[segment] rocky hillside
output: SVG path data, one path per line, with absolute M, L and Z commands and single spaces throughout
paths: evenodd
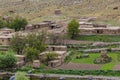
M 29 20 L 30 23 L 37 22 L 39 22 L 43 20 L 64 20 L 68 21 L 72 18 L 78 18 L 84 16 L 97 17 L 97 20 L 100 21 L 107 23 L 109 23 L 115 25 L 119 25 L 120 19 L 120 0 L 0 0 L 0 14 L 1 16 L 8 15 L 12 16 L 17 15 L 19 15 L 25 17 Z M 57 9 L 61 10 L 61 14 L 59 15 L 55 15 L 55 10 L 59 10 Z

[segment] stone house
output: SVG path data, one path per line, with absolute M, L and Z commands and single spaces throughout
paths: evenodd
M 3 45 L 9 45 L 10 39 L 13 37 L 10 35 L 4 35 L 0 36 L 0 44 Z
M 40 23 L 36 24 L 31 24 L 26 26 L 25 29 L 26 30 L 31 30 L 44 28 L 48 28 L 49 24 L 45 23 Z
M 120 27 L 113 26 L 109 26 L 102 24 L 90 24 L 89 22 L 89 25 L 85 23 L 86 24 L 80 25 L 79 29 L 80 31 L 81 36 L 82 35 L 93 35 L 98 34 L 111 35 L 120 35 Z
M 5 35 L 3 34 L 7 34 L 14 33 L 16 31 L 13 29 L 5 28 L 1 28 L 0 30 L 0 34 Z
M 57 57 L 53 60 L 48 62 L 48 66 L 51 67 L 55 67 L 59 66 L 64 63 L 64 61 L 67 55 L 67 47 L 65 46 L 56 46 L 52 45 L 54 46 L 48 46 L 46 51 L 40 54 L 39 57 L 40 61 L 42 61 L 46 53 L 48 53 L 53 52 L 57 54 Z
M 84 28 L 85 27 L 93 27 L 93 24 L 89 22 L 79 22 L 80 26 L 80 27 Z
M 43 21 L 43 22 L 35 24 L 30 24 L 25 27 L 26 28 L 22 30 L 29 30 L 42 29 L 52 29 L 59 28 L 59 27 L 55 22 L 49 21 Z
M 48 53 L 53 52 L 57 54 L 57 57 L 53 60 L 48 62 L 48 66 L 51 67 L 55 67 L 60 66 L 63 62 L 64 64 L 64 61 L 67 55 L 67 52 L 65 51 L 46 51 L 42 53 L 39 55 L 40 62 L 41 60 L 41 63 L 46 53 Z
M 47 51 L 67 51 L 67 46 L 58 46 L 54 45 L 50 45 L 48 46 L 47 47 Z
M 17 57 L 17 62 L 16 67 L 19 68 L 25 65 L 25 56 L 23 55 L 15 55 L 16 59 Z

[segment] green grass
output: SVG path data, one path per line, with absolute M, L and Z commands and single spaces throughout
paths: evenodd
M 102 66 L 101 70 L 109 70 L 114 69 L 112 68 L 116 65 L 114 64 L 119 64 L 120 63 L 117 59 L 117 53 L 113 54 L 115 53 L 110 53 L 109 56 L 112 57 L 112 62 L 105 64 Z
M 117 58 L 117 52 L 115 53 L 109 53 L 108 56 L 111 57 L 112 57 L 112 62 L 104 64 L 100 64 L 102 65 L 101 70 L 112 70 L 115 65 L 120 63 Z M 72 62 L 77 63 L 90 64 L 95 64 L 93 62 L 95 58 L 99 57 L 101 55 L 97 53 L 90 53 L 90 57 L 89 58 L 77 59 L 74 57 L 74 60 L 73 58 Z M 82 53 L 78 54 L 78 55 L 82 55 L 80 54 Z M 77 56 L 77 55 L 76 54 L 76 56 Z
M 100 54 L 94 53 L 89 55 L 91 56 L 88 58 L 78 59 L 74 58 L 72 61 L 72 62 L 77 63 L 85 63 L 90 64 L 94 64 L 93 61 L 95 58 L 99 57 Z
M 76 36 L 76 40 L 80 40 L 93 41 L 97 41 L 110 42 L 119 42 L 120 40 L 120 36 L 118 35 L 81 35 L 77 37 Z

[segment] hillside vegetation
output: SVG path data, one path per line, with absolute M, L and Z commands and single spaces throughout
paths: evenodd
M 17 15 L 19 15 L 25 17 L 29 20 L 30 23 L 37 22 L 39 22 L 43 20 L 63 20 L 68 21 L 72 18 L 78 18 L 84 16 L 97 17 L 97 20 L 100 21 L 107 23 L 109 23 L 115 25 L 119 25 L 120 19 L 120 0 L 0 0 L 0 14 L 1 16 L 8 15 L 12 16 Z M 55 15 L 54 12 L 56 9 L 60 9 L 62 13 L 61 15 Z

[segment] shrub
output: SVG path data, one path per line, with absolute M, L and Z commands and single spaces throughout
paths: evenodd
M 23 53 L 24 53 L 26 57 L 28 62 L 30 62 L 36 59 L 38 59 L 39 54 L 39 50 L 35 49 L 37 48 L 30 47 L 28 47 L 24 49 Z
M 15 66 L 17 61 L 16 57 L 13 55 L 15 54 L 7 53 L 6 54 L 0 55 L 0 68 L 11 68 Z
M 29 78 L 25 76 L 26 74 L 22 72 L 17 72 L 16 75 L 16 79 L 14 80 L 29 80 Z

